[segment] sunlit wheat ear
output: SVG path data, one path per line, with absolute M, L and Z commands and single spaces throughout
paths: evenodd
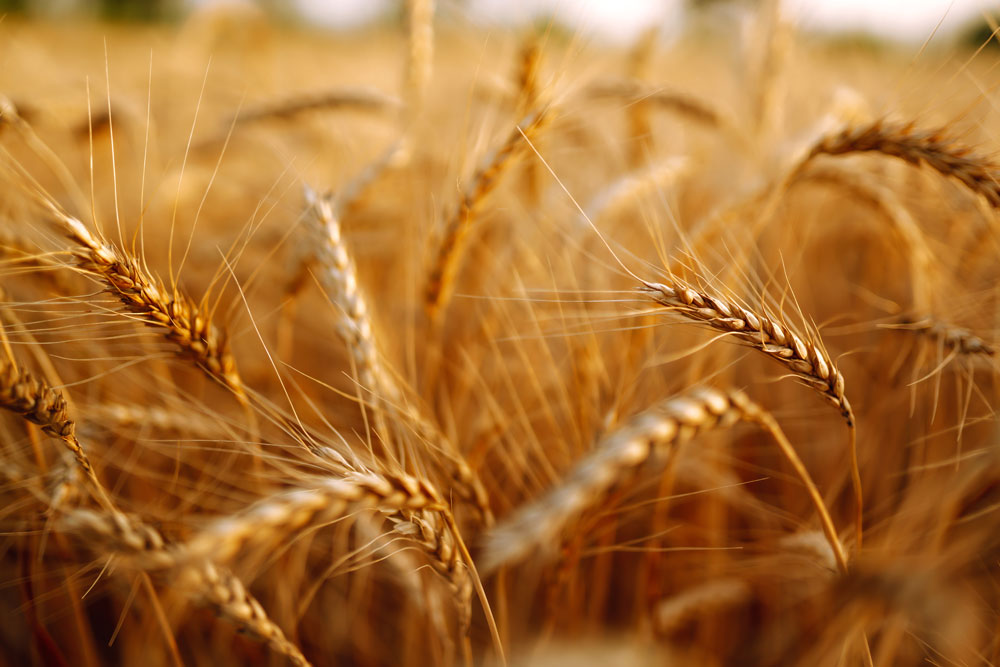
M 70 417 L 66 399 L 62 392 L 49 386 L 46 382 L 21 369 L 16 363 L 5 355 L 0 354 L 0 408 L 15 413 L 30 422 L 40 426 L 44 432 L 59 439 L 74 456 L 78 465 L 90 483 L 95 498 L 107 509 L 112 510 L 114 506 L 102 484 L 99 480 L 89 459 L 76 435 L 76 424 Z
M 61 521 L 61 529 L 84 539 L 87 547 L 99 557 L 119 556 L 126 568 L 150 573 L 172 589 L 180 592 L 198 604 L 206 605 L 248 635 L 266 643 L 275 651 L 287 657 L 295 665 L 306 667 L 310 664 L 295 644 L 288 640 L 281 628 L 271 620 L 264 609 L 234 574 L 225 568 L 207 561 L 187 562 L 178 567 L 175 550 L 158 530 L 146 524 L 136 517 L 119 514 L 102 514 L 85 510 L 77 510 L 66 514 Z
M 306 528 L 343 519 L 353 512 L 367 509 L 444 511 L 445 503 L 429 482 L 404 475 L 370 474 L 353 474 L 347 477 L 317 479 L 312 485 L 304 479 L 296 490 L 276 494 L 260 501 L 243 513 L 215 520 L 187 542 L 185 552 L 190 559 L 210 558 L 218 562 L 229 561 L 245 550 L 276 545 Z
M 483 163 L 464 192 L 455 213 L 445 224 L 434 260 L 429 270 L 424 295 L 425 307 L 432 322 L 439 322 L 454 290 L 454 283 L 468 236 L 484 201 L 497 186 L 502 176 L 519 157 L 526 152 L 527 144 L 535 139 L 551 116 L 551 110 L 544 110 L 529 115 L 518 124 L 502 144 Z
M 317 276 L 328 296 L 338 310 L 339 317 L 335 326 L 351 355 L 358 381 L 364 390 L 380 393 L 390 392 L 393 386 L 392 380 L 386 374 L 381 364 L 366 300 L 359 286 L 355 264 L 342 236 L 340 221 L 333 204 L 328 198 L 319 196 L 307 187 L 305 194 L 309 215 L 308 219 L 317 242 L 314 247 Z M 388 394 L 387 398 L 393 398 L 393 394 Z
M 674 451 L 679 443 L 710 429 L 727 428 L 740 421 L 762 424 L 776 439 L 782 451 L 806 485 L 832 547 L 838 555 L 839 564 L 846 570 L 846 559 L 829 515 L 815 486 L 801 462 L 771 416 L 739 391 L 726 392 L 707 388 L 698 388 L 685 395 L 669 399 L 627 421 L 623 426 L 604 437 L 596 446 L 594 452 L 576 465 L 556 488 L 538 500 L 517 511 L 485 536 L 481 558 L 481 570 L 487 572 L 522 559 L 537 549 L 558 545 L 565 530 L 584 512 L 602 502 L 613 487 L 627 484 L 641 467 L 651 461 L 661 462 Z
M 57 212 L 57 218 L 67 230 L 69 237 L 78 247 L 74 252 L 79 267 L 98 278 L 106 287 L 107 291 L 120 301 L 125 312 L 136 316 L 147 325 L 165 330 L 165 337 L 177 347 L 181 356 L 192 361 L 210 377 L 233 391 L 245 403 L 246 393 L 228 344 L 227 336 L 213 325 L 199 307 L 178 290 L 168 292 L 158 279 L 148 273 L 141 263 L 128 253 L 96 237 L 77 219 Z
M 767 315 L 753 312 L 734 302 L 708 294 L 680 281 L 673 281 L 673 284 L 645 283 L 640 292 L 678 316 L 704 324 L 716 330 L 732 334 L 741 342 L 760 350 L 786 367 L 805 384 L 817 390 L 826 400 L 839 409 L 849 426 L 855 425 L 853 411 L 845 393 L 845 381 L 821 343 L 798 334 L 787 324 Z
M 812 388 L 839 410 L 849 427 L 852 477 L 856 506 L 856 537 L 860 546 L 862 535 L 863 498 L 859 467 L 857 461 L 856 428 L 854 412 L 846 396 L 844 379 L 820 341 L 799 335 L 787 324 L 765 314 L 753 312 L 735 302 L 708 294 L 678 280 L 670 284 L 646 282 L 639 292 L 682 318 L 704 324 L 718 331 L 730 334 L 742 343 L 757 349 L 786 367 L 803 383 Z
M 429 557 L 429 563 L 438 575 L 448 584 L 458 615 L 460 634 L 464 636 L 467 632 L 471 621 L 472 601 L 474 587 L 471 574 L 463 560 L 453 532 L 437 511 L 419 510 L 417 511 L 403 511 L 389 517 L 395 531 L 406 536 L 420 547 Z
M 306 196 L 311 216 L 319 240 L 315 247 L 318 278 L 341 315 L 336 328 L 351 354 L 358 381 L 364 389 L 373 393 L 377 426 L 387 441 L 393 438 L 386 421 L 386 412 L 391 413 L 414 430 L 418 437 L 436 450 L 433 455 L 439 458 L 445 472 L 456 484 L 460 497 L 472 501 L 487 522 L 492 521 L 487 494 L 481 482 L 461 456 L 433 424 L 421 414 L 418 408 L 404 397 L 404 392 L 384 365 L 379 355 L 366 301 L 359 286 L 354 261 L 343 240 L 337 212 L 329 198 L 320 197 L 307 188 Z
M 915 165 L 925 164 L 943 175 L 957 179 L 973 192 L 982 195 L 993 208 L 1000 208 L 1000 185 L 997 165 L 993 160 L 978 154 L 971 148 L 960 144 L 949 136 L 945 130 L 922 130 L 911 124 L 896 124 L 879 121 L 869 125 L 848 127 L 838 134 L 824 138 L 814 146 L 800 167 L 815 157 L 821 155 L 841 155 L 853 153 L 874 152 L 898 158 Z

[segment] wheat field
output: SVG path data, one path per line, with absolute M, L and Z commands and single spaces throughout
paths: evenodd
M 435 15 L 432 1 L 410 0 L 403 24 L 332 33 L 276 25 L 248 9 L 202 10 L 176 26 L 0 21 L 0 665 L 952 665 L 1000 664 L 1000 440 L 996 348 L 1000 326 L 1000 175 L 995 53 L 936 40 L 921 49 L 813 38 L 785 20 L 778 2 L 760 3 L 739 26 L 705 21 L 674 40 L 652 28 L 632 45 L 614 48 L 552 25 L 491 30 Z

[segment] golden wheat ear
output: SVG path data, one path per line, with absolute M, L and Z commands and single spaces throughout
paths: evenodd
M 454 284 L 468 236 L 484 201 L 498 185 L 502 176 L 525 151 L 525 147 L 538 135 L 551 118 L 552 110 L 547 109 L 531 113 L 518 123 L 502 144 L 487 158 L 475 173 L 469 186 L 465 189 L 456 211 L 445 224 L 435 258 L 428 272 L 424 295 L 424 304 L 431 322 L 439 323 L 454 291 Z
M 992 207 L 1000 209 L 1000 171 L 994 161 L 973 151 L 970 147 L 959 144 L 943 130 L 927 130 L 918 128 L 911 124 L 896 124 L 880 121 L 868 125 L 848 127 L 838 134 L 824 138 L 815 145 L 805 159 L 805 163 L 820 155 L 834 156 L 855 153 L 873 152 L 897 158 L 914 165 L 924 164 L 945 176 L 955 178 L 973 192 L 983 196 Z
M 246 392 L 230 350 L 227 335 L 210 321 L 204 312 L 185 295 L 176 289 L 169 291 L 144 268 L 143 264 L 126 251 L 96 237 L 81 221 L 68 215 L 55 211 L 57 218 L 77 247 L 74 252 L 79 268 L 98 279 L 105 286 L 106 290 L 120 301 L 125 312 L 137 316 L 140 321 L 152 327 L 163 329 L 165 337 L 176 346 L 181 356 L 192 361 L 211 378 L 231 390 L 242 402 L 246 402 Z
M 79 469 L 83 471 L 98 502 L 108 510 L 114 510 L 114 505 L 99 479 L 88 456 L 76 435 L 76 425 L 69 415 L 68 403 L 63 393 L 19 367 L 12 359 L 0 353 L 0 408 L 15 413 L 24 419 L 41 427 L 44 432 L 60 440 L 75 458 Z

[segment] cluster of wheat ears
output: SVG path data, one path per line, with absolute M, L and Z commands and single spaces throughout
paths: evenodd
M 742 44 L 708 34 L 669 46 L 651 30 L 631 49 L 598 48 L 549 27 L 506 36 L 435 20 L 432 2 L 411 0 L 405 29 L 350 36 L 281 32 L 251 13 L 205 12 L 176 30 L 0 23 L 0 578 L 0 665 L 453 664 L 997 664 L 1000 659 L 1000 442 L 996 413 L 1000 167 L 989 158 L 996 115 L 992 56 L 927 50 L 917 56 L 825 50 L 794 34 L 773 1 L 750 17 Z

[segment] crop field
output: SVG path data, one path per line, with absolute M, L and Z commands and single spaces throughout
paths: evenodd
M 402 21 L 339 33 L 280 24 L 244 7 L 201 10 L 172 25 L 0 19 L 0 665 L 204 665 L 1000 665 L 1000 438 L 997 346 L 1000 342 L 1000 61 L 991 39 L 964 46 L 944 35 L 910 46 L 809 34 L 785 19 L 776 0 L 692 21 L 679 36 L 651 28 L 632 44 L 613 46 L 545 21 L 529 28 L 488 28 L 444 15 L 427 0 L 410 0 Z

